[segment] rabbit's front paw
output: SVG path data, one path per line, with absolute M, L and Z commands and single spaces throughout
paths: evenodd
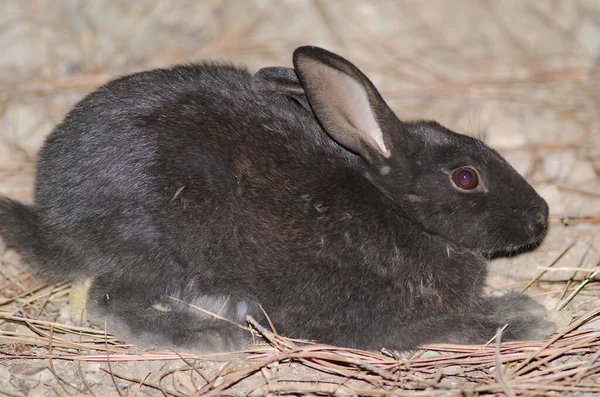
M 496 324 L 501 327 L 506 326 L 503 335 L 503 340 L 537 340 L 546 338 L 556 331 L 556 324 L 550 320 L 550 314 L 543 305 L 537 302 L 529 296 L 514 292 L 510 292 L 502 296 L 487 298 L 483 306 L 482 314 L 489 321 Z
M 526 295 L 512 291 L 501 296 L 493 297 L 487 297 L 484 303 L 483 310 L 488 314 L 501 317 L 508 321 L 510 319 L 521 316 L 525 313 L 535 316 L 542 317 L 547 317 L 550 315 L 543 305 Z

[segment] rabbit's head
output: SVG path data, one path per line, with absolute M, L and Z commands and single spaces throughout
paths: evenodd
M 420 224 L 431 233 L 441 236 L 459 245 L 478 250 L 487 255 L 508 254 L 537 245 L 542 239 L 547 229 L 548 205 L 536 192 L 499 154 L 480 140 L 453 132 L 434 122 L 402 122 L 392 112 L 370 80 L 350 62 L 337 55 L 316 47 L 307 46 L 296 49 L 293 59 L 295 70 L 283 68 L 265 68 L 258 72 L 254 79 L 255 88 L 264 91 L 275 91 L 294 98 L 304 107 L 312 110 L 327 134 L 347 150 L 350 156 L 357 155 L 362 158 L 364 175 L 403 212 L 405 216 Z
M 402 123 L 390 131 L 391 153 L 389 158 L 380 158 L 376 168 L 368 170 L 371 180 L 404 210 L 405 214 L 433 233 L 441 235 L 459 245 L 476 249 L 487 255 L 508 254 L 535 246 L 540 242 L 546 233 L 548 213 L 548 205 L 527 182 L 494 150 L 480 140 L 453 132 L 434 122 Z

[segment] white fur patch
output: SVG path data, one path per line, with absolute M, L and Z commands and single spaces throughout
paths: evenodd
M 152 305 L 153 308 L 160 311 L 165 312 L 169 312 L 171 311 L 171 307 L 165 303 L 157 302 Z
M 217 315 L 240 323 L 244 322 L 248 313 L 250 305 L 247 300 L 236 301 L 229 296 L 215 296 L 203 295 L 190 302 L 190 309 L 202 317 L 213 318 Z
M 389 157 L 390 153 L 385 144 L 383 140 L 383 134 L 380 128 L 377 128 L 372 132 L 370 134 L 379 147 L 379 152 L 386 157 Z

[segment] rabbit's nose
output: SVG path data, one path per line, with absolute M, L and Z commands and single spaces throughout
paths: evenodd
M 525 225 L 526 229 L 534 235 L 537 236 L 543 235 L 546 231 L 547 227 L 549 210 L 547 204 L 544 202 L 528 208 L 518 207 L 512 207 L 513 212 Z
M 534 235 L 538 236 L 545 234 L 548 224 L 548 209 L 547 205 L 536 207 L 535 211 L 531 211 L 531 213 L 527 215 L 525 219 L 528 223 L 528 227 Z
M 527 208 L 521 207 L 513 207 L 512 209 L 515 214 L 516 215 L 530 221 L 542 223 L 547 223 L 549 213 L 549 209 L 547 204 L 544 200 L 540 203 Z
M 533 215 L 534 213 L 535 215 L 535 221 L 542 224 L 546 226 L 548 222 L 549 212 L 549 208 L 548 204 L 544 201 L 542 200 L 539 204 L 534 207 Z
M 543 235 L 546 231 L 547 227 L 547 218 L 539 218 L 529 224 L 529 228 L 535 236 Z

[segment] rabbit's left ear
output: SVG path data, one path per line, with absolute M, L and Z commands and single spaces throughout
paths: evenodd
M 312 112 L 303 88 L 294 69 L 283 67 L 266 67 L 256 72 L 252 78 L 252 85 L 253 89 L 263 92 L 273 92 L 292 97 L 306 109 Z
M 323 127 L 330 136 L 340 144 L 350 150 L 359 154 L 368 161 L 373 155 L 389 159 L 392 153 L 392 144 L 391 139 L 386 131 L 399 122 L 370 80 L 357 68 L 344 58 L 318 47 L 306 46 L 296 49 L 293 58 L 294 65 L 311 107 Z

